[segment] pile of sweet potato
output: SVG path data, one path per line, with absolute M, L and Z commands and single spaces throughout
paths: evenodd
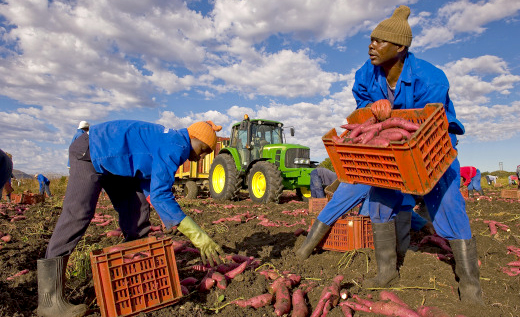
M 374 116 L 362 123 L 358 124 L 347 124 L 340 126 L 347 130 L 340 136 L 333 137 L 334 142 L 338 143 L 357 144 L 363 144 L 386 147 L 393 141 L 409 140 L 414 132 L 418 130 L 420 125 L 402 118 L 396 117 L 390 118 L 392 109 L 390 102 L 386 98 L 373 103 L 371 109 Z

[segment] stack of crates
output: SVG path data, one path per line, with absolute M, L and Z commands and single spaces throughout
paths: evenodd
M 369 248 L 374 249 L 372 230 L 372 225 L 369 216 L 344 216 L 339 219 L 332 225 L 331 229 L 322 240 L 319 245 L 322 249 L 327 250 L 343 252 L 363 248 Z
M 504 198 L 516 199 L 520 199 L 520 191 L 516 189 L 509 190 L 505 190 L 505 189 L 501 191 L 501 197 Z
M 336 143 L 333 138 L 338 136 L 335 129 L 330 130 L 322 139 L 332 163 L 340 181 L 355 184 L 357 183 L 398 190 L 407 193 L 418 195 L 425 195 L 433 188 L 457 156 L 457 151 L 453 148 L 448 132 L 448 123 L 443 105 L 439 104 L 428 104 L 422 109 L 400 110 L 393 110 L 391 116 L 402 118 L 420 125 L 419 129 L 413 134 L 410 140 L 392 142 L 386 147 L 362 144 Z M 354 111 L 347 119 L 348 123 L 362 123 L 373 116 L 370 108 L 364 108 Z M 341 136 L 345 135 L 347 130 Z
M 150 237 L 121 244 L 116 246 L 92 251 L 90 255 L 94 284 L 98 306 L 103 317 L 133 316 L 143 312 L 155 310 L 172 304 L 179 300 L 182 295 L 171 238 L 161 239 Z
M 45 201 L 45 195 L 36 194 L 28 193 L 25 192 L 21 194 L 16 194 L 12 193 L 11 196 L 11 202 L 13 203 L 22 204 L 26 204 L 30 205 L 40 203 Z
M 327 198 L 309 198 L 309 212 L 310 214 L 314 214 L 316 215 L 320 213 L 328 202 L 330 200 Z

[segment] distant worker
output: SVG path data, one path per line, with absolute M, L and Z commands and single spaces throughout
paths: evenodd
M 334 182 L 337 178 L 336 173 L 326 168 L 320 167 L 315 168 L 310 174 L 311 182 L 310 181 L 311 198 L 324 198 L 325 196 L 324 188 L 328 186 Z
M 518 177 L 514 175 L 510 175 L 508 178 L 508 184 L 511 185 L 517 185 L 518 183 Z
M 86 231 L 94 215 L 101 190 L 105 189 L 110 201 L 119 215 L 119 224 L 126 242 L 147 236 L 150 231 L 150 205 L 146 199 L 148 195 L 163 224 L 167 230 L 175 228 L 188 238 L 199 251 L 204 264 L 221 264 L 220 257 L 224 253 L 222 249 L 191 217 L 186 215 L 176 201 L 171 189 L 174 183 L 176 170 L 187 160 L 198 161 L 214 151 L 217 143 L 216 132 L 222 129 L 210 121 L 197 122 L 186 128 L 176 130 L 170 129 L 158 124 L 132 120 L 117 120 L 94 125 L 90 131 L 79 136 L 69 147 L 69 153 L 71 168 L 61 214 L 51 236 L 44 259 L 37 259 L 38 299 L 37 313 L 41 316 L 84 316 L 87 309 L 86 304 L 74 305 L 69 303 L 64 295 L 65 281 L 65 273 L 69 257 Z
M 516 172 L 518 186 L 518 189 L 520 189 L 520 182 L 518 180 L 520 180 L 520 165 L 517 165 Z
M 467 186 L 470 196 L 473 190 L 477 191 L 480 195 L 484 195 L 484 193 L 480 183 L 481 181 L 481 174 L 480 170 L 472 166 L 466 166 L 460 168 L 460 174 L 464 181 L 463 186 Z
M 50 190 L 50 180 L 43 175 L 41 174 L 35 174 L 34 177 L 38 180 L 39 184 L 39 191 L 40 195 L 43 195 L 45 191 L 46 194 L 47 192 L 48 197 L 52 197 Z
M 81 121 L 79 124 L 76 132 L 72 139 L 71 144 L 80 136 L 84 133 L 86 132 L 88 133 L 90 125 L 87 121 Z M 70 158 L 67 164 L 67 167 L 70 168 Z
M 4 187 L 4 185 L 9 184 L 10 179 L 12 175 L 13 164 L 10 155 L 1 150 L 0 151 L 0 195 L 3 191 Z
M 487 184 L 490 185 L 496 185 L 498 177 L 499 176 L 487 175 L 486 176 Z

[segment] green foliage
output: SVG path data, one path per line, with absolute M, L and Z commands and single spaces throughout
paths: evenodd
M 319 164 L 318 167 L 321 167 L 326 168 L 334 172 L 335 172 L 334 168 L 331 162 L 330 158 L 327 158 Z

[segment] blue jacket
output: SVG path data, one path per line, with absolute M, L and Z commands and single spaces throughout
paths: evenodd
M 91 126 L 89 133 L 89 143 L 91 159 L 94 167 L 98 173 L 137 178 L 141 180 L 141 185 L 145 195 L 150 195 L 150 200 L 167 229 L 177 225 L 186 216 L 175 199 L 171 189 L 175 179 L 175 174 L 179 166 L 187 160 L 192 149 L 187 129 L 173 130 L 160 125 L 140 121 L 122 120 L 120 121 L 111 121 Z
M 50 184 L 49 178 L 48 180 L 44 175 L 40 174 L 38 174 L 37 177 L 38 182 L 39 182 L 40 189 L 41 191 L 44 187 L 44 184 Z
M 453 104 L 449 97 L 449 82 L 443 71 L 431 64 L 423 60 L 415 58 L 414 53 L 408 53 L 404 63 L 402 71 L 395 88 L 395 97 L 393 109 L 404 109 L 423 108 L 428 103 L 443 103 L 449 124 L 448 133 L 461 135 L 465 132 L 464 127 L 461 122 L 457 119 Z M 369 103 L 382 99 L 388 99 L 386 76 L 382 68 L 371 64 L 370 59 L 356 72 L 355 79 L 355 83 L 353 87 L 353 93 L 359 108 L 363 108 Z
M 80 136 L 84 133 L 85 133 L 85 130 L 81 129 L 77 129 L 77 131 L 73 137 L 71 143 L 71 144 Z M 70 160 L 68 160 L 67 167 L 71 168 L 70 167 Z

